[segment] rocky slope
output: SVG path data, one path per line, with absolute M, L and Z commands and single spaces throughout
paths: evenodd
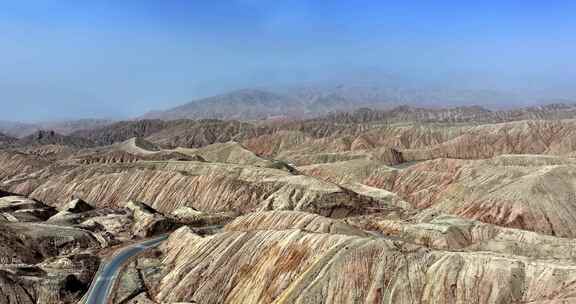
M 100 207 L 110 206 L 116 208 L 121 201 L 136 200 L 143 201 L 162 212 L 170 212 L 182 206 L 190 206 L 200 210 L 215 211 L 238 211 L 242 213 L 257 210 L 274 210 L 279 209 L 306 210 L 326 215 L 341 216 L 368 212 L 362 206 L 373 205 L 376 209 L 379 203 L 372 198 L 358 194 L 336 185 L 303 175 L 296 175 L 282 170 L 241 165 L 198 162 L 144 162 L 146 163 L 79 166 L 51 166 L 31 176 L 6 183 L 5 188 L 12 191 L 28 194 L 34 198 L 56 205 L 70 197 L 80 197 L 88 201 L 97 202 Z
M 366 184 L 386 189 L 398 194 L 417 208 L 429 208 L 506 227 L 520 228 L 546 234 L 567 237 L 574 237 L 574 227 L 571 223 L 576 211 L 573 198 L 575 163 L 570 159 L 536 156 L 516 156 L 500 156 L 489 160 L 469 161 L 442 159 L 420 163 L 401 170 L 391 171 L 385 174 L 373 175 L 365 180 Z
M 12 151 L 0 151 L 0 163 L 2 164 L 0 168 L 0 177 L 3 182 L 5 182 L 12 178 L 20 176 L 26 176 L 26 175 L 37 171 L 50 165 L 50 161 L 41 157 L 24 153 Z
M 100 128 L 80 131 L 72 133 L 71 136 L 84 138 L 102 146 L 109 145 L 126 141 L 132 138 L 145 138 L 151 142 L 167 148 L 185 147 L 190 148 L 196 148 L 215 143 L 243 139 L 262 134 L 271 132 L 272 128 L 260 128 L 252 124 L 236 121 L 208 120 L 176 120 L 172 121 L 150 120 L 141 120 L 137 121 L 131 121 L 119 122 Z
M 133 238 L 150 236 L 173 230 L 178 224 L 174 220 L 167 218 L 143 203 L 130 202 L 123 204 L 123 208 L 96 208 L 80 199 L 76 199 L 60 206 L 58 210 L 33 199 L 8 193 L 0 193 L 0 298 L 2 303 L 34 303 L 51 304 L 76 303 L 87 290 L 100 264 L 99 254 L 104 250 Z
M 171 121 L 149 120 L 120 122 L 99 128 L 75 132 L 69 135 L 73 138 L 81 138 L 93 144 L 108 145 L 122 142 L 135 137 L 142 138 L 166 148 L 197 148 L 211 144 L 232 141 L 238 142 L 257 154 L 262 156 L 288 158 L 295 154 L 329 153 L 367 150 L 384 147 L 399 150 L 419 150 L 408 152 L 408 160 L 417 158 L 458 157 L 465 152 L 450 150 L 474 148 L 457 148 L 453 146 L 494 145 L 503 152 L 480 151 L 461 156 L 467 158 L 492 156 L 496 153 L 517 153 L 529 153 L 533 150 L 543 150 L 536 145 L 557 129 L 570 133 L 574 128 L 573 123 L 556 119 L 574 118 L 573 106 L 559 104 L 506 111 L 492 111 L 474 107 L 435 109 L 400 107 L 387 111 L 378 111 L 363 109 L 353 113 L 333 114 L 322 118 L 298 121 L 255 123 L 215 120 L 179 120 Z M 56 143 L 64 141 L 55 139 L 45 142 Z M 525 138 L 528 143 L 514 143 Z M 532 145 L 528 140 L 538 140 Z M 563 146 L 564 150 L 572 148 Z
M 155 285 L 153 299 L 158 302 L 248 303 L 535 303 L 548 301 L 567 302 L 574 300 L 571 282 L 576 274 L 576 268 L 562 263 L 554 264 L 546 261 L 484 252 L 453 252 L 432 250 L 402 242 L 383 238 L 308 232 L 300 230 L 257 230 L 245 232 L 228 232 L 207 237 L 201 237 L 183 228 L 177 231 L 163 247 L 163 278 Z M 214 286 L 219 286 L 219 292 L 213 292 Z
M 53 131 L 47 131 L 41 130 L 20 139 L 16 142 L 16 146 L 25 147 L 47 145 L 59 145 L 75 147 L 89 147 L 94 146 L 94 143 L 88 139 L 82 138 L 84 137 L 67 136 L 59 134 Z
M 310 213 L 295 211 L 269 211 L 267 212 L 256 212 L 237 218 L 225 227 L 225 232 L 236 231 L 269 230 L 275 230 L 298 229 L 317 233 L 340 234 L 362 236 L 367 236 L 368 234 L 358 229 L 356 229 L 340 221 Z
M 574 118 L 576 114 L 576 105 L 572 104 L 558 104 L 551 104 L 506 110 L 491 110 L 478 106 L 468 106 L 448 108 L 423 108 L 408 106 L 401 106 L 388 110 L 377 110 L 368 108 L 364 108 L 351 112 L 346 112 L 332 113 L 317 119 L 317 120 L 341 123 L 353 123 L 351 124 L 364 123 L 385 122 L 392 123 L 396 122 L 447 123 L 473 123 L 478 124 L 507 122 L 525 120 L 553 120 Z
M 527 120 L 494 124 L 472 125 L 416 125 L 412 124 L 402 125 L 376 125 L 359 128 L 357 124 L 354 128 L 335 131 L 316 137 L 309 131 L 278 131 L 270 135 L 262 135 L 243 140 L 243 146 L 263 156 L 287 161 L 299 165 L 306 165 L 363 158 L 381 158 L 391 164 L 441 158 L 470 159 L 483 159 L 505 154 L 541 154 L 570 156 L 576 149 L 575 144 L 576 125 L 574 120 Z
M 138 121 L 126 121 L 114 123 L 110 125 L 98 128 L 78 131 L 71 133 L 72 136 L 85 138 L 99 145 L 109 145 L 127 140 L 131 138 L 140 137 L 146 137 L 167 127 L 168 123 L 158 120 L 142 120 Z
M 32 156 L 36 156 L 43 159 L 51 161 L 56 161 L 70 157 L 76 154 L 79 148 L 60 144 L 42 144 L 44 145 L 20 146 L 15 149 L 15 150 Z
M 24 197 L 11 195 L 0 198 L 0 210 L 1 214 L 0 225 L 0 279 L 1 283 L 0 294 L 3 303 L 75 303 L 86 290 L 99 264 L 99 258 L 89 252 L 109 246 L 112 240 L 103 234 L 76 226 L 66 225 L 57 225 L 46 221 L 55 214 L 56 210 L 41 203 Z
M 192 121 L 190 120 L 172 121 L 168 127 L 147 137 L 148 140 L 167 148 L 175 148 L 179 147 L 196 148 L 215 143 L 222 143 L 230 141 L 237 141 L 264 133 L 271 132 L 265 128 L 257 128 L 254 124 L 236 121 L 206 120 Z
M 80 133 L 98 146 L 85 147 L 65 142 L 14 147 L 0 151 L 0 224 L 4 247 L 0 248 L 0 279 L 8 285 L 0 290 L 10 301 L 66 303 L 80 297 L 93 271 L 79 271 L 81 265 L 91 265 L 96 251 L 105 252 L 113 245 L 175 230 L 160 249 L 149 251 L 129 263 L 112 296 L 114 303 L 543 303 L 574 303 L 576 272 L 576 205 L 573 198 L 576 191 L 576 122 L 569 118 L 572 106 L 556 105 L 511 111 L 496 111 L 473 107 L 441 109 L 398 108 L 386 111 L 361 111 L 302 121 L 250 122 L 210 120 L 132 121 Z
M 123 204 L 123 207 L 131 211 L 134 222 L 131 235 L 138 237 L 144 238 L 169 232 L 174 230 L 179 225 L 173 220 L 166 217 L 144 203 L 130 201 Z
M 485 160 L 468 160 L 440 159 L 418 163 L 407 167 L 393 168 L 376 164 L 370 161 L 361 160 L 306 166 L 299 169 L 304 173 L 352 187 L 358 183 L 387 190 L 398 195 L 417 209 L 434 210 L 505 227 L 524 229 L 550 235 L 573 238 L 575 226 L 571 224 L 576 213 L 573 202 L 575 162 L 570 158 L 534 155 L 504 155 Z
M 573 120 L 565 121 L 525 121 L 491 125 L 485 125 L 466 129 L 462 134 L 438 144 L 427 147 L 405 151 L 402 155 L 408 160 L 416 160 L 442 158 L 476 159 L 487 158 L 503 154 L 537 154 L 566 155 L 571 153 L 575 150 L 574 142 L 576 126 Z
M 260 167 L 274 167 L 275 163 L 274 161 L 260 157 L 240 144 L 234 141 L 230 141 L 225 143 L 217 143 L 196 149 L 180 148 L 175 149 L 174 151 L 180 153 L 193 157 L 199 157 L 203 160 L 211 162 L 228 163 L 257 166 Z

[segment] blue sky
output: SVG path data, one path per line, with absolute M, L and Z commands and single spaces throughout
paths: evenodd
M 371 78 L 389 74 L 431 82 L 438 82 L 465 87 L 538 92 L 553 97 L 574 97 L 576 93 L 572 85 L 576 75 L 576 1 L 391 1 L 333 1 L 193 0 L 112 0 L 108 1 L 40 0 L 0 1 L 0 120 L 44 120 L 80 117 L 125 117 L 138 115 L 149 110 L 167 108 L 195 98 L 242 87 L 279 85 L 326 79 L 352 79 L 368 70 Z

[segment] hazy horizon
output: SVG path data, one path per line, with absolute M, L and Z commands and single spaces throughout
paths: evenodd
M 528 101 L 539 99 L 576 98 L 576 89 L 571 85 L 576 74 L 576 62 L 571 60 L 576 52 L 576 21 L 572 16 L 576 3 L 565 1 L 546 3 L 539 1 L 485 1 L 473 4 L 456 1 L 436 1 L 432 4 L 413 1 L 293 1 L 282 3 L 254 0 L 218 1 L 121 1 L 24 1 L 0 4 L 0 31 L 3 43 L 0 52 L 0 101 L 3 111 L 0 120 L 21 121 L 43 121 L 79 118 L 130 118 L 155 110 L 166 109 L 199 98 L 241 88 L 315 85 L 320 83 L 352 85 L 366 81 L 386 86 L 389 81 L 399 86 L 434 87 L 457 89 L 494 90 L 522 96 Z

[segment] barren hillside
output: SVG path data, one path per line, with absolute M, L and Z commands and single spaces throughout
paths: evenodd
M 315 119 L 290 121 L 156 120 L 121 122 L 67 136 L 45 131 L 20 140 L 8 138 L 0 153 L 0 221 L 4 246 L 0 250 L 0 293 L 10 303 L 74 303 L 86 292 L 102 255 L 111 255 L 124 246 L 166 233 L 171 235 L 158 249 L 150 249 L 123 266 L 110 296 L 112 303 L 570 303 L 575 301 L 573 283 L 576 278 L 576 182 L 576 123 L 572 118 L 572 106 L 555 105 L 507 111 L 491 111 L 476 107 L 433 109 L 402 107 L 385 111 L 364 110 Z

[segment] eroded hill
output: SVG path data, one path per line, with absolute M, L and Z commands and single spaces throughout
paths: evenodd
M 0 225 L 3 246 L 0 250 L 0 293 L 11 303 L 71 303 L 79 299 L 91 281 L 102 254 L 155 235 L 170 233 L 170 238 L 157 249 L 149 250 L 126 264 L 110 297 L 113 303 L 533 303 L 570 303 L 576 301 L 574 286 L 576 278 L 576 125 L 570 105 L 552 105 L 509 111 L 492 111 L 477 107 L 430 109 L 403 107 L 385 111 L 364 110 L 309 120 L 250 122 L 210 120 L 146 121 L 122 122 L 65 136 L 49 133 L 22 145 L 6 144 L 0 153 Z

